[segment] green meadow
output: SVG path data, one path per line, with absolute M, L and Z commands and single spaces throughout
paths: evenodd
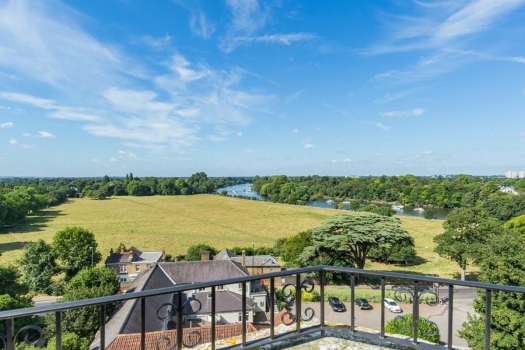
M 62 205 L 48 209 L 12 228 L 4 228 L 0 233 L 0 263 L 15 263 L 21 255 L 25 243 L 43 238 L 46 242 L 51 242 L 56 232 L 69 226 L 79 226 L 90 230 L 95 234 L 98 244 L 98 249 L 105 259 L 111 248 L 115 249 L 121 242 L 127 246 L 134 246 L 143 251 L 165 250 L 166 254 L 183 255 L 191 245 L 201 243 L 209 244 L 219 249 L 237 246 L 273 246 L 276 239 L 289 236 L 321 224 L 328 217 L 338 212 L 333 209 L 297 206 L 239 199 L 212 195 L 194 195 L 190 196 L 113 197 L 100 201 L 88 199 L 73 199 Z M 418 257 L 413 265 L 390 265 L 369 263 L 366 268 L 427 274 L 458 278 L 459 270 L 456 264 L 433 253 L 433 237 L 442 232 L 442 221 L 404 216 L 400 218 L 403 226 L 414 236 Z

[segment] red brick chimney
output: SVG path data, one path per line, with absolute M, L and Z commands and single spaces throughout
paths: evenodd
M 201 254 L 201 261 L 209 261 L 210 259 L 210 252 L 208 251 L 202 251 Z

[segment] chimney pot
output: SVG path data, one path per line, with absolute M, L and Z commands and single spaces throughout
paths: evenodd
M 209 261 L 210 259 L 210 252 L 208 251 L 202 251 L 201 254 L 201 261 Z

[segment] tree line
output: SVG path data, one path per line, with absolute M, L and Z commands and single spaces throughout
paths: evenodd
M 134 177 L 132 173 L 120 178 L 111 178 L 107 175 L 100 178 L 0 178 L 0 229 L 5 226 L 13 225 L 40 210 L 63 203 L 69 198 L 83 197 L 101 200 L 111 196 L 127 196 L 174 195 L 211 194 L 216 192 L 217 188 L 249 182 L 252 178 L 236 178 L 232 177 L 220 178 L 209 178 L 203 171 L 192 175 L 188 178 L 178 178 Z
M 330 198 L 340 201 L 348 200 L 393 202 L 408 205 L 421 206 L 426 205 L 446 208 L 469 207 L 480 206 L 494 194 L 498 193 L 501 186 L 513 186 L 518 191 L 525 192 L 525 179 L 508 179 L 493 177 L 480 177 L 465 175 L 460 175 L 453 177 L 419 177 L 408 174 L 401 176 L 336 177 L 324 176 L 313 176 L 289 177 L 285 175 L 273 176 L 255 176 L 253 180 L 252 189 L 274 202 L 290 204 L 305 204 L 309 201 L 321 198 Z

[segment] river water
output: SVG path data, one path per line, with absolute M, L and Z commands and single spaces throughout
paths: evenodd
M 220 193 L 223 191 L 227 191 L 229 196 L 243 196 L 265 201 L 269 200 L 251 189 L 251 184 L 247 183 L 246 184 L 242 184 L 220 188 L 216 191 Z M 416 207 L 406 206 L 402 208 L 395 208 L 397 215 L 407 215 L 419 217 L 423 217 L 424 213 L 423 211 L 419 211 Z M 325 208 L 335 208 L 335 203 L 325 200 L 315 200 L 307 203 L 306 206 L 309 206 Z M 434 208 L 435 214 L 435 218 L 440 219 L 445 219 L 451 209 L 441 208 Z M 379 204 L 373 203 L 380 206 L 391 206 L 384 204 Z M 342 208 L 349 209 L 349 205 L 347 204 Z M 368 204 L 367 202 L 362 205 Z

